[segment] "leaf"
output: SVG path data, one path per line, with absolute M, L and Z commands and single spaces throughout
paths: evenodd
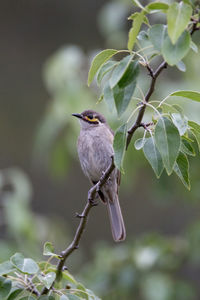
M 144 154 L 146 158 L 149 162 L 155 173 L 158 179 L 160 177 L 162 173 L 164 168 L 161 156 L 156 146 L 155 141 L 153 136 L 148 138 L 147 138 L 144 145 L 143 150 Z
M 167 36 L 167 26 L 162 24 L 155 24 L 157 25 L 153 25 L 149 30 L 149 36 L 150 40 L 154 47 L 154 48 L 160 52 L 161 52 L 162 47 L 164 40 Z
M 133 4 L 138 7 L 142 9 L 143 11 L 144 7 L 138 0 L 132 0 Z
M 170 96 L 175 96 L 184 97 L 190 99 L 194 101 L 200 102 L 200 92 L 192 91 L 184 90 L 182 91 L 177 91 L 169 95 Z
M 183 138 L 181 141 L 181 144 L 180 151 L 186 154 L 191 156 L 195 156 L 195 151 L 193 147 L 189 141 Z
M 182 62 L 184 61 L 179 61 L 176 66 L 177 66 L 177 67 L 180 71 L 185 72 L 186 71 L 186 67 L 184 63 Z
M 176 44 L 173 45 L 171 42 L 169 37 L 167 36 L 164 41 L 162 48 L 162 53 L 164 58 L 169 65 L 175 65 L 186 55 L 189 50 L 190 46 L 190 39 L 191 41 L 190 35 L 186 30 L 179 38 L 176 43 Z
M 136 150 L 139 150 L 143 148 L 146 141 L 147 140 L 143 137 L 144 138 L 137 139 L 134 144 Z
M 190 48 L 196 53 L 198 53 L 198 48 L 196 44 L 191 40 L 190 44 Z
M 129 51 L 132 51 L 138 34 L 140 30 L 142 24 L 144 20 L 144 12 L 142 12 L 138 14 L 134 19 L 132 25 L 132 27 L 129 32 L 128 43 L 127 47 Z
M 32 259 L 28 258 L 24 258 L 24 256 L 20 253 L 16 253 L 10 258 L 10 262 L 20 271 L 25 274 L 36 274 L 39 270 L 39 268 L 36 262 Z
M 39 297 L 38 300 L 54 300 L 56 299 L 52 296 L 43 295 Z M 20 298 L 20 300 L 21 300 L 21 299 Z M 27 300 L 28 300 L 28 299 L 27 298 Z
M 36 298 L 32 296 L 29 294 L 30 295 L 20 298 L 18 299 L 20 300 L 36 300 Z M 40 299 L 45 300 L 49 300 L 51 299 L 47 296 L 45 296 L 49 298 L 40 298 L 44 296 L 42 296 L 37 299 L 38 300 L 42 300 Z M 54 300 L 54 298 L 52 299 Z
M 18 300 L 19 299 L 18 296 L 19 295 L 24 292 L 24 290 L 20 288 L 21 289 L 17 289 L 11 293 L 7 299 L 8 300 L 13 300 L 17 299 Z
M 105 84 L 103 92 L 104 96 L 104 99 L 107 105 L 110 112 L 112 112 L 115 106 L 115 102 L 114 98 L 113 91 L 110 87 L 109 81 Z
M 117 84 L 120 80 L 128 68 L 133 58 L 133 55 L 129 55 L 125 57 L 120 61 L 120 62 L 116 68 L 114 70 L 110 79 L 110 85 L 111 89 L 117 85 Z
M 119 51 L 112 49 L 107 49 L 100 52 L 100 53 L 95 56 L 91 64 L 91 65 L 88 76 L 88 86 L 90 85 L 94 78 L 94 77 L 101 66 L 114 55 Z
M 188 190 L 190 190 L 189 172 L 189 163 L 186 155 L 180 152 L 178 157 L 176 161 L 174 166 L 174 170 L 177 175 L 181 180 L 184 185 L 185 185 Z
M 99 70 L 97 77 L 97 81 L 100 86 L 100 84 L 104 76 L 115 67 L 118 63 L 119 62 L 113 61 L 109 61 L 104 64 L 102 66 Z
M 67 299 L 72 300 L 81 300 L 83 299 L 75 295 L 70 294 L 66 296 L 69 298 Z
M 6 278 L 1 276 L 0 277 L 0 300 L 5 300 L 9 294 L 12 286 L 12 282 Z
M 197 123 L 193 121 L 188 121 L 188 125 L 190 126 L 190 129 L 195 137 L 199 148 L 199 152 L 200 150 L 200 125 Z
M 171 116 L 172 116 L 172 120 L 174 124 L 177 128 L 178 129 L 181 136 L 184 135 L 188 128 L 188 121 L 186 117 L 184 116 L 182 116 L 178 113 L 172 113 Z
M 138 40 L 143 41 L 148 41 L 148 39 L 149 37 L 147 32 L 145 31 L 140 31 L 137 37 Z
M 87 292 L 86 289 L 83 284 L 79 283 L 78 284 L 76 287 L 77 291 L 76 294 L 82 298 L 80 299 L 84 299 L 89 300 L 89 297 Z
M 122 114 L 124 113 L 128 106 L 133 95 L 136 85 L 136 81 L 134 81 L 134 82 L 130 84 L 124 88 L 120 88 L 118 84 L 113 90 L 114 97 L 116 109 L 117 109 L 118 116 L 121 117 Z
M 135 61 L 130 63 L 127 69 L 123 75 L 118 83 L 118 84 L 120 88 L 124 88 L 128 85 L 132 83 L 133 85 L 133 81 L 136 81 L 139 74 L 139 65 L 137 61 Z
M 55 272 L 50 272 L 44 275 L 44 276 L 40 274 L 38 276 L 39 280 L 44 284 L 47 289 L 51 289 L 50 288 L 56 277 L 56 276 Z
M 77 282 L 73 276 L 66 270 L 62 272 L 62 274 L 63 278 L 67 280 L 73 284 L 77 285 Z
M 4 275 L 8 274 L 13 271 L 15 270 L 15 269 L 11 263 L 9 262 L 11 261 L 6 261 L 0 264 L 0 275 Z
M 155 127 L 155 139 L 156 145 L 160 153 L 165 167 L 168 175 L 172 174 L 174 164 L 177 158 L 179 152 L 180 146 L 180 137 L 179 132 L 175 125 L 167 118 L 165 117 L 161 117 L 163 118 L 160 118 Z
M 167 3 L 161 2 L 156 2 L 148 4 L 145 8 L 149 11 L 154 10 L 166 10 L 170 7 L 169 6 Z
M 123 172 L 123 162 L 126 146 L 127 125 L 127 123 L 125 123 L 117 129 L 115 134 L 113 143 L 114 153 L 114 162 L 116 167 Z
M 108 94 L 111 104 L 112 98 L 113 97 L 114 97 L 114 101 L 117 112 L 119 117 L 124 113 L 128 106 L 135 90 L 136 85 L 136 81 L 139 73 L 139 67 L 137 62 L 131 62 L 131 63 L 126 71 L 123 76 L 118 83 L 113 89 L 112 94 Z M 109 89 L 108 92 L 110 93 Z
M 47 242 L 44 244 L 43 253 L 43 255 L 46 256 L 54 256 L 58 258 L 59 258 L 59 255 L 54 252 L 54 248 L 52 244 L 53 243 Z
M 59 300 L 69 300 L 68 296 L 67 296 L 63 294 L 64 295 L 60 296 Z
M 168 33 L 171 40 L 172 44 L 175 44 L 183 32 L 187 27 L 190 20 L 192 14 L 192 10 L 191 6 L 182 2 L 178 3 L 176 2 L 171 5 L 170 6 L 167 13 Z

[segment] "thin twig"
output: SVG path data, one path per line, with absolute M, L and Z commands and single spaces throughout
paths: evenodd
M 34 294 L 39 297 L 40 295 L 40 293 L 30 278 L 27 278 L 28 284 L 29 285 L 25 288 L 32 293 L 33 294 Z

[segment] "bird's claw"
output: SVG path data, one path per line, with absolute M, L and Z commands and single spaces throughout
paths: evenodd
M 95 199 L 93 199 L 89 197 L 88 200 L 91 206 L 97 206 L 98 205 L 98 201 Z

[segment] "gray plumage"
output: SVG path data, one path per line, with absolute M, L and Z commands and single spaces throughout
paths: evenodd
M 105 118 L 100 114 L 96 112 L 91 110 L 87 110 L 80 114 L 72 114 L 79 118 L 81 127 L 80 134 L 78 140 L 78 153 L 82 169 L 85 175 L 89 178 L 91 182 L 95 184 L 99 180 L 103 173 L 108 167 L 111 161 L 111 157 L 114 153 L 113 148 L 113 134 L 111 130 L 107 124 Z M 120 172 L 116 169 L 114 169 L 106 183 L 104 184 L 99 193 L 100 197 L 106 205 L 108 209 L 113 237 L 115 241 L 121 241 L 125 239 L 126 235 L 124 223 L 119 203 L 118 196 L 118 187 L 120 183 Z

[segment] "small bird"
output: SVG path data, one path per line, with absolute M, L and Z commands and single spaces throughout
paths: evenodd
M 114 136 L 104 117 L 99 113 L 92 110 L 86 110 L 80 114 L 71 114 L 79 119 L 81 127 L 77 145 L 79 158 L 82 169 L 85 174 L 93 184 L 97 183 L 102 175 L 110 165 L 113 154 L 114 156 L 113 143 L 113 138 Z M 115 168 L 112 172 L 107 182 L 103 185 L 98 193 L 101 199 L 108 209 L 113 238 L 116 242 L 125 240 L 126 233 L 118 197 L 118 190 L 120 182 L 120 172 Z

